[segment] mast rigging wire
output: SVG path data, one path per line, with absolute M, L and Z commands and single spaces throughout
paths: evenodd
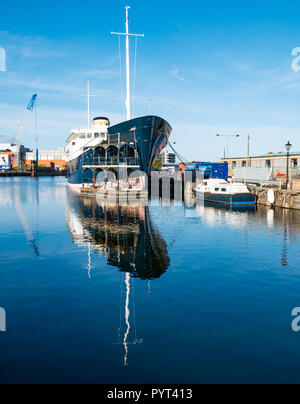
M 138 38 L 136 35 L 135 40 L 135 48 L 134 65 L 134 72 L 133 89 L 133 111 L 135 107 L 135 97 L 136 81 L 136 73 L 137 57 L 137 50 Z

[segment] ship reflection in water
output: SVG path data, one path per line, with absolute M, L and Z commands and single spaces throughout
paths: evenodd
M 0 306 L 8 311 L 7 333 L 1 333 L 0 351 L 2 367 L 1 381 L 11 383 L 137 383 L 253 383 L 281 383 L 283 374 L 286 382 L 299 383 L 299 334 L 291 332 L 292 309 L 299 306 L 300 274 L 299 265 L 300 211 L 268 208 L 260 206 L 254 209 L 229 209 L 211 205 L 197 206 L 192 198 L 184 204 L 172 200 L 169 207 L 163 202 L 149 204 L 149 208 L 140 205 L 118 206 L 107 203 L 98 205 L 96 200 L 83 198 L 70 192 L 64 179 L 34 178 L 20 178 L 0 180 L 0 205 L 3 213 L 0 218 L 0 251 L 1 259 Z
M 128 366 L 128 345 L 142 343 L 142 339 L 136 338 L 135 311 L 135 300 L 130 296 L 134 294 L 134 278 L 139 278 L 143 280 L 148 280 L 148 294 L 151 290 L 151 280 L 158 278 L 167 271 L 170 261 L 166 244 L 152 223 L 148 206 L 144 206 L 140 203 L 120 206 L 116 203 L 104 201 L 100 204 L 95 198 L 86 198 L 72 192 L 67 192 L 67 225 L 73 241 L 81 247 L 87 247 L 88 253 L 88 277 L 92 277 L 92 267 L 91 252 L 93 251 L 107 257 L 108 264 L 117 268 L 122 272 L 121 283 L 120 324 L 118 332 L 119 339 L 118 344 L 123 344 L 125 352 L 124 357 L 124 366 Z M 130 332 L 134 337 L 129 341 Z M 123 328 L 123 337 L 120 336 Z M 122 321 L 122 311 L 124 312 Z
M 89 244 L 94 251 L 106 256 L 109 265 L 119 268 L 121 272 L 130 273 L 132 277 L 137 277 L 143 280 L 151 280 L 159 277 L 166 272 L 170 263 L 166 244 L 151 221 L 148 207 L 138 203 L 124 206 L 120 206 L 106 201 L 99 205 L 95 198 L 88 198 L 80 197 L 76 194 L 69 192 L 68 197 L 67 220 L 68 228 L 74 242 L 82 246 Z

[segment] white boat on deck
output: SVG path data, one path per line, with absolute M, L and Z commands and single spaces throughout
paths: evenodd
M 248 189 L 246 185 L 242 183 L 233 182 L 229 182 L 225 180 L 217 179 L 209 179 L 205 180 L 196 186 L 196 196 L 199 198 L 204 199 L 204 201 L 216 203 L 225 205 L 234 206 L 254 206 L 256 203 L 256 195 L 251 193 Z
M 101 194 L 104 199 L 114 198 L 117 199 L 137 199 L 148 198 L 148 190 L 144 181 L 144 177 L 137 177 L 133 180 L 129 179 L 125 181 L 120 180 L 118 181 L 111 181 L 107 180 L 101 181 L 91 185 L 87 184 L 82 188 L 81 193 L 85 195 L 97 194 L 100 198 Z

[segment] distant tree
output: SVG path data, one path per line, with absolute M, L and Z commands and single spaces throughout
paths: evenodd
M 161 170 L 163 165 L 162 164 L 161 160 L 157 159 L 158 160 L 154 160 L 156 161 L 154 162 L 152 167 L 158 171 L 159 171 Z

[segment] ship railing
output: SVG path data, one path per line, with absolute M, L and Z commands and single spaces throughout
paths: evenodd
M 119 156 L 121 157 L 117 158 L 112 158 L 108 159 L 102 158 L 85 158 L 83 162 L 83 165 L 88 166 L 111 166 L 115 165 L 116 166 L 121 165 L 134 166 L 138 165 L 136 159 L 132 158 L 127 158 Z

